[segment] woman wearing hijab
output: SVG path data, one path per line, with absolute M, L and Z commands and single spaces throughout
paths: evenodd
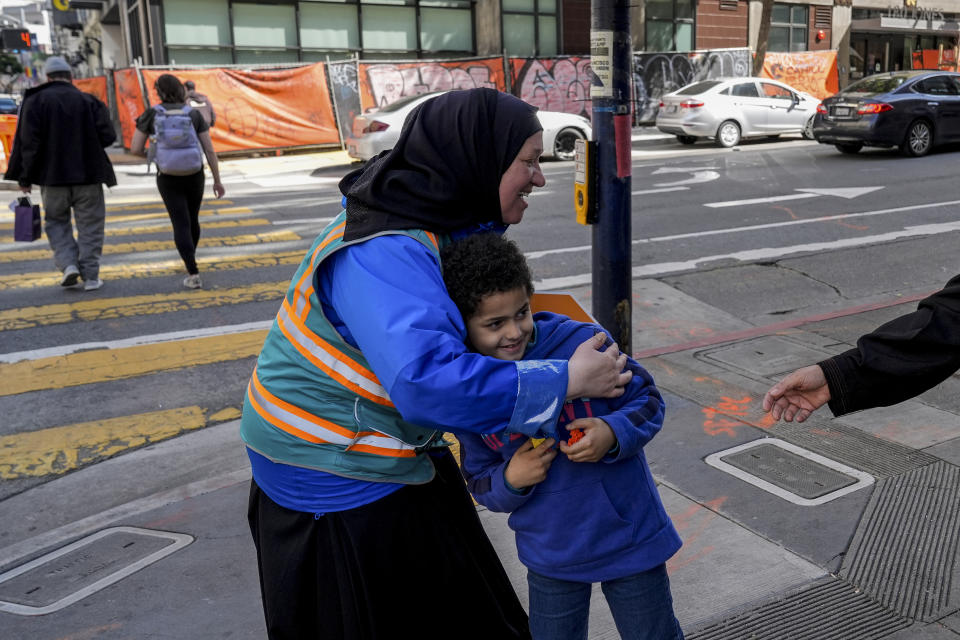
M 617 397 L 630 379 L 616 345 L 600 353 L 602 342 L 591 338 L 567 361 L 502 361 L 466 351 L 464 322 L 443 286 L 438 250 L 453 237 L 521 222 L 530 191 L 546 183 L 538 164 L 543 136 L 533 107 L 512 96 L 488 88 L 451 92 L 426 102 L 410 114 L 394 149 L 381 154 L 341 181 L 347 207 L 318 237 L 294 276 L 247 387 L 241 427 L 253 471 L 248 516 L 257 554 L 269 638 L 463 638 L 504 639 L 529 637 L 526 616 L 481 525 L 452 455 L 441 437 L 444 430 L 481 433 L 503 430 L 531 436 L 555 421 L 567 397 Z

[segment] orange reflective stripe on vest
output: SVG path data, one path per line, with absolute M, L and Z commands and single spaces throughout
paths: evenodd
M 368 430 L 356 432 L 309 413 L 275 396 L 265 389 L 259 380 L 255 368 L 248 386 L 248 395 L 251 405 L 259 416 L 274 426 L 298 438 L 318 444 L 336 444 L 345 446 L 347 451 L 363 452 L 392 457 L 415 457 L 417 448 L 388 435 Z
M 285 298 L 277 315 L 278 326 L 289 343 L 302 355 L 332 378 L 353 392 L 384 406 L 393 406 L 388 393 L 373 373 L 359 364 L 309 329 L 300 318 L 293 314 Z

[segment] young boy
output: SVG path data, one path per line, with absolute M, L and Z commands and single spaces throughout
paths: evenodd
M 641 448 L 661 429 L 665 406 L 649 374 L 635 360 L 627 359 L 633 377 L 620 398 L 580 400 L 565 404 L 556 431 L 541 443 L 518 434 L 460 435 L 462 467 L 469 488 L 478 502 L 492 510 L 511 513 L 507 524 L 515 531 L 519 557 L 528 569 L 530 627 L 534 640 L 586 639 L 591 585 L 599 581 L 622 639 L 680 640 L 684 637 L 674 614 L 665 563 L 682 544 L 663 507 Z M 602 328 L 549 312 L 531 313 L 532 278 L 522 254 L 513 243 L 495 233 L 472 235 L 445 248 L 441 254 L 445 283 L 465 322 L 469 347 L 482 354 L 506 360 L 537 359 L 568 359 L 578 345 Z

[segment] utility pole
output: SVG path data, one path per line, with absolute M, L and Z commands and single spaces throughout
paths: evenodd
M 591 21 L 591 65 L 596 76 L 591 91 L 594 138 L 596 142 L 596 189 L 598 200 L 597 220 L 593 227 L 592 260 L 593 315 L 601 325 L 611 333 L 623 352 L 631 354 L 632 319 L 631 244 L 631 80 L 632 54 L 628 0 L 592 0 Z

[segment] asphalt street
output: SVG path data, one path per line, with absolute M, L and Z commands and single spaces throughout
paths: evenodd
M 908 403 L 833 420 L 826 411 L 803 425 L 774 424 L 758 407 L 764 390 L 784 373 L 850 347 L 858 335 L 904 312 L 956 274 L 960 195 L 954 194 L 956 148 L 913 160 L 887 150 L 867 150 L 854 157 L 800 138 L 749 141 L 730 151 L 702 142 L 691 147 L 638 132 L 632 149 L 633 353 L 653 374 L 667 401 L 666 427 L 645 450 L 666 505 L 685 543 L 669 566 L 678 616 L 688 638 L 940 639 L 960 637 L 957 552 L 960 548 L 960 388 L 956 377 Z M 339 211 L 338 181 L 350 167 L 341 153 L 226 160 L 222 166 L 227 195 L 204 203 L 199 257 L 205 288 L 186 292 L 166 215 L 143 165 L 118 165 L 119 186 L 110 192 L 101 291 L 61 290 L 44 242 L 12 243 L 12 215 L 0 213 L 0 377 L 0 638 L 263 638 L 256 569 L 243 513 L 250 473 L 236 431 L 243 388 L 291 273 L 318 231 Z M 547 186 L 533 195 L 524 222 L 508 231 L 529 258 L 539 290 L 568 291 L 591 308 L 591 230 L 573 221 L 572 162 L 543 163 Z M 525 579 L 502 515 L 481 510 L 481 517 L 525 603 Z M 596 591 L 590 638 L 617 637 L 601 595 Z M 818 488 L 802 484 L 812 473 Z

